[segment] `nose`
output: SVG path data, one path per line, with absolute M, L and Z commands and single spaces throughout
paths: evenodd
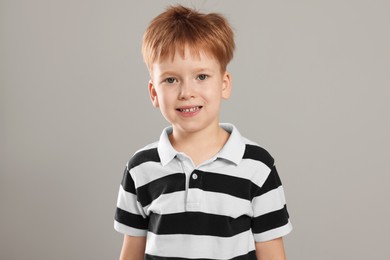
M 180 88 L 179 99 L 182 100 L 187 100 L 194 97 L 195 91 L 194 93 L 194 89 L 192 85 L 192 84 L 187 81 L 185 82 L 183 81 L 181 85 L 180 83 Z

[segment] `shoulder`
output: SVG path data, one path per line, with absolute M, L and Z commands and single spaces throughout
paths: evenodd
M 269 152 L 258 144 L 250 140 L 243 137 L 243 140 L 245 144 L 245 149 L 243 157 L 243 159 L 248 159 L 262 162 L 264 164 L 270 168 L 274 166 L 275 161 L 274 159 Z
M 157 150 L 158 142 L 157 142 L 150 144 L 136 151 L 130 159 L 127 164 L 127 166 L 128 170 L 129 170 L 142 164 L 146 162 L 152 161 L 153 162 L 160 162 L 160 158 Z

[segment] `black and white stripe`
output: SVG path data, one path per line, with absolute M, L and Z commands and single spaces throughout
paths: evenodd
M 291 227 L 282 185 L 272 158 L 267 151 L 255 144 L 248 142 L 243 142 L 244 150 L 238 165 L 230 163 L 226 160 L 217 160 L 212 164 L 202 166 L 189 172 L 183 172 L 182 162 L 176 157 L 169 163 L 163 166 L 160 159 L 165 154 L 159 154 L 157 145 L 137 152 L 126 166 L 119 191 L 117 207 L 115 218 L 115 228 L 120 232 L 135 236 L 143 236 L 147 234 L 146 258 L 152 260 L 173 259 L 177 260 L 182 259 L 256 259 L 254 251 L 254 241 L 265 241 L 285 235 L 291 231 Z M 236 132 L 229 138 L 238 138 L 245 141 Z M 189 203 L 196 206 L 188 207 Z M 195 173 L 197 178 L 191 178 Z

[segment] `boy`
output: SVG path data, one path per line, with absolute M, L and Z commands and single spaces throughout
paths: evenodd
M 242 136 L 232 124 L 219 124 L 220 101 L 229 98 L 231 91 L 231 76 L 225 69 L 233 56 L 234 44 L 233 33 L 225 18 L 217 14 L 204 14 L 182 6 L 174 6 L 169 8 L 153 20 L 145 32 L 143 40 L 143 55 L 150 74 L 149 91 L 153 106 L 159 109 L 171 126 L 164 129 L 158 142 L 149 145 L 135 153 L 126 166 L 119 192 L 114 227 L 125 236 L 120 259 L 148 259 L 152 260 L 171 259 L 285 259 L 282 237 L 290 232 L 292 228 L 285 203 L 284 192 L 272 158 L 265 150 Z

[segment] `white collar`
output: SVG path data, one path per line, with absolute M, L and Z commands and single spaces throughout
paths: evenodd
M 244 154 L 245 150 L 245 143 L 241 135 L 235 126 L 231 124 L 226 123 L 222 123 L 219 125 L 231 135 L 223 147 L 220 151 L 216 156 L 216 158 L 224 159 L 232 162 L 237 165 L 239 164 Z M 174 149 L 169 140 L 169 136 L 173 130 L 171 125 L 163 130 L 158 143 L 158 152 L 161 162 L 163 166 L 167 165 L 171 161 L 172 161 L 179 152 Z

